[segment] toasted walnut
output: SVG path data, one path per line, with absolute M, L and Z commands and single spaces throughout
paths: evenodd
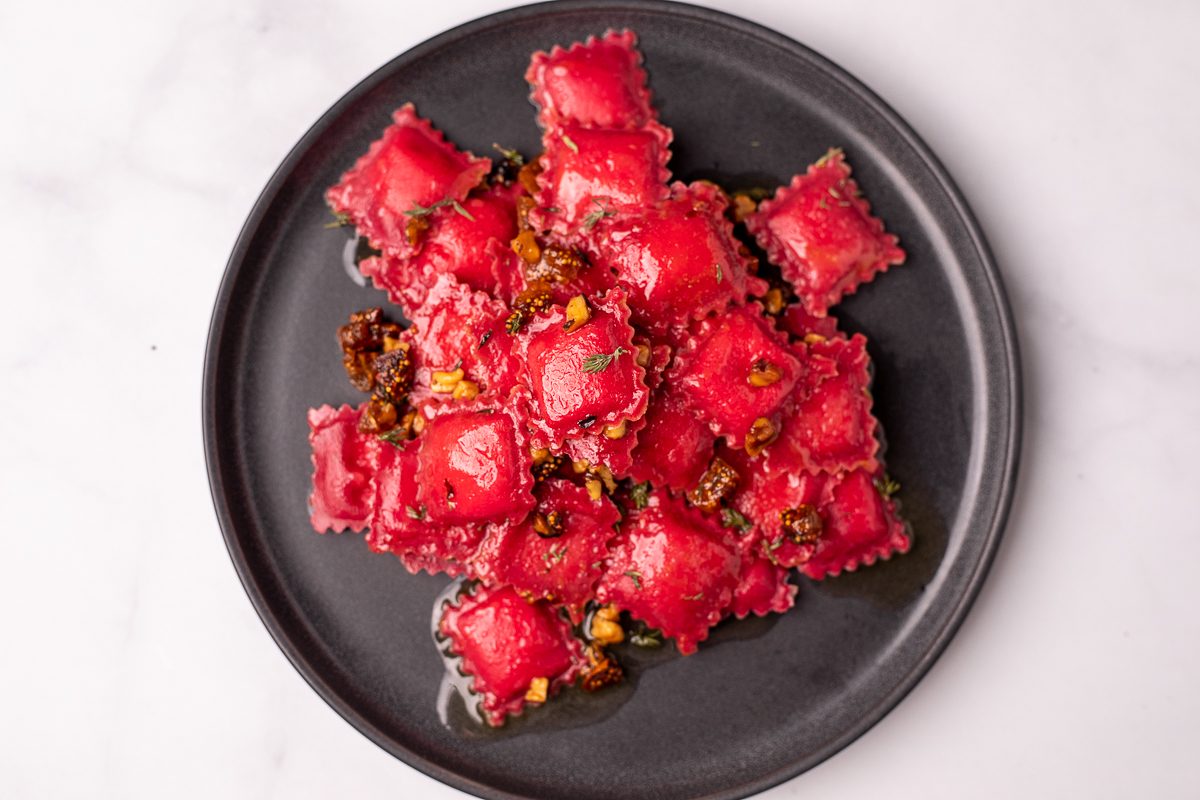
M 591 311 L 588 303 L 584 295 L 579 294 L 569 300 L 565 308 L 565 320 L 563 327 L 566 332 L 571 333 L 577 330 L 591 319 Z
M 635 360 L 638 365 L 644 368 L 648 366 L 650 362 L 652 352 L 650 346 L 646 344 L 637 344 L 636 347 Z
M 780 288 L 776 287 L 768 290 L 763 299 L 763 304 L 767 313 L 773 316 L 780 314 L 783 310 L 785 306 L 783 291 Z
M 592 501 L 599 501 L 603 495 L 603 483 L 597 478 L 588 476 L 584 481 L 584 485 Z
M 533 516 L 532 526 L 540 538 L 556 538 L 562 536 L 565 531 L 566 517 L 566 512 L 557 510 L 546 514 L 537 511 Z
M 421 434 L 425 427 L 426 423 L 426 419 L 421 413 L 416 413 L 412 421 L 412 431 L 415 436 Z
M 623 420 L 615 425 L 609 425 L 604 428 L 604 433 L 607 438 L 615 440 L 621 439 L 626 435 L 627 429 L 627 420 Z
M 757 209 L 757 204 L 755 200 L 746 194 L 739 193 L 733 195 L 731 204 L 730 211 L 735 222 L 743 222 L 745 218 L 753 214 Z
M 801 504 L 796 507 L 783 510 L 780 515 L 783 531 L 792 541 L 798 544 L 811 544 L 816 542 L 822 532 L 823 524 L 820 516 L 815 507 L 809 504 Z
M 534 233 L 530 230 L 522 230 L 511 242 L 511 249 L 519 256 L 527 267 L 537 265 L 541 259 L 541 249 Z
M 723 500 L 729 497 L 735 492 L 740 480 L 737 471 L 720 457 L 714 457 L 707 470 L 694 488 L 687 493 L 687 497 L 693 506 L 710 513 L 719 509 Z
M 373 388 L 375 376 L 373 365 L 373 358 L 369 352 L 346 353 L 343 357 L 343 365 L 353 387 L 359 391 L 368 392 Z
M 426 215 L 410 216 L 405 227 L 405 233 L 407 241 L 411 247 L 417 247 L 430 227 L 429 219 Z
M 826 337 L 814 332 L 809 332 L 804 337 L 804 342 L 807 344 L 814 344 L 826 341 Z
M 371 434 L 382 434 L 396 428 L 398 414 L 396 406 L 385 398 L 373 395 L 368 401 L 360 417 L 358 427 L 361 432 Z
M 609 468 L 603 465 L 596 465 L 589 470 L 591 474 L 600 479 L 605 489 L 610 492 L 616 491 L 616 482 Z
M 779 381 L 782 376 L 782 371 L 778 366 L 763 359 L 759 359 L 753 364 L 747 379 L 750 385 L 759 388 L 767 387 Z
M 541 704 L 546 702 L 549 684 L 547 677 L 536 677 L 531 680 L 530 685 L 525 695 L 525 701 L 534 704 Z
M 467 380 L 460 380 L 454 387 L 452 394 L 453 399 L 458 400 L 473 400 L 478 396 L 479 392 L 478 384 L 473 381 Z
M 597 644 L 605 646 L 622 642 L 625 638 L 624 631 L 619 622 L 619 609 L 614 605 L 610 604 L 598 608 L 593 614 L 589 632 L 591 640 Z
M 581 686 L 585 691 L 594 692 L 607 686 L 619 683 L 623 678 L 623 671 L 616 659 L 601 647 L 591 645 L 586 652 L 588 664 L 581 677 Z
M 459 367 L 450 371 L 433 371 L 431 374 L 431 390 L 435 393 L 450 393 L 454 392 L 456 387 L 463 379 L 465 374 L 463 368 Z
M 758 456 L 769 445 L 775 441 L 779 434 L 779 429 L 771 420 L 765 417 L 760 417 L 754 421 L 749 432 L 745 435 L 745 451 L 751 456 Z
M 414 364 L 406 343 L 400 343 L 404 345 L 375 357 L 373 364 L 375 375 L 375 395 L 398 405 L 404 404 L 413 382 Z

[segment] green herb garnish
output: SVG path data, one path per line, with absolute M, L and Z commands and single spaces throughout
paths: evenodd
M 401 427 L 397 427 L 378 435 L 379 439 L 399 447 L 407 440 L 407 435 L 405 430 Z
M 642 587 L 642 576 L 640 572 L 632 570 L 627 570 L 623 574 L 632 580 L 636 589 L 640 590 Z
M 723 508 L 721 511 L 721 523 L 723 527 L 728 528 L 736 529 L 739 534 L 744 534 L 753 528 L 753 524 L 742 514 L 736 510 L 731 508 Z
M 521 153 L 514 149 L 503 148 L 499 143 L 493 143 L 493 148 L 504 156 L 505 159 L 518 167 L 524 166 L 525 160 Z
M 334 220 L 322 226 L 326 229 L 333 229 L 352 225 L 352 221 L 348 215 L 342 212 L 338 212 L 334 214 Z
M 584 216 L 583 225 L 584 230 L 590 230 L 603 219 L 607 217 L 614 216 L 616 212 L 607 208 L 595 197 L 592 201 L 598 208 Z
M 601 372 L 608 368 L 617 357 L 630 352 L 623 347 L 619 346 L 610 354 L 604 354 L 602 353 L 594 354 L 586 358 L 583 363 L 583 371 L 593 374 Z
M 404 212 L 405 215 L 416 218 L 425 217 L 431 214 L 437 209 L 449 206 L 462 216 L 473 222 L 476 220 L 457 200 L 450 197 L 446 197 L 439 201 L 428 206 L 423 206 L 419 203 L 415 203 L 412 209 Z
M 716 276 L 716 280 L 718 284 L 722 283 L 723 279 L 723 271 L 720 263 L 715 263 L 714 266 Z
M 415 520 L 423 520 L 426 518 L 427 510 L 423 505 L 419 510 L 407 505 L 405 509 L 408 517 Z
M 876 479 L 874 482 L 876 488 L 884 497 L 889 498 L 896 494 L 901 488 L 899 483 L 894 480 L 888 475 L 884 474 L 881 478 Z
M 640 510 L 645 508 L 648 504 L 648 496 L 652 488 L 651 483 L 648 481 L 640 484 L 633 484 L 630 490 L 630 497 L 635 507 Z
M 567 135 L 565 133 L 561 138 L 564 144 L 576 154 L 580 153 L 578 145 Z

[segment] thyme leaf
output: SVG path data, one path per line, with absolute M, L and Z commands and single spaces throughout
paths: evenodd
M 753 525 L 746 517 L 736 510 L 731 508 L 725 508 L 721 510 L 721 523 L 723 527 L 728 528 L 736 529 L 739 534 L 744 534 L 753 528 Z
M 876 488 L 885 498 L 889 498 L 896 494 L 901 488 L 899 483 L 894 480 L 888 475 L 884 474 L 881 478 L 876 479 L 874 482 Z
M 425 506 L 421 506 L 419 510 L 410 506 L 406 506 L 405 510 L 408 517 L 415 520 L 423 520 L 426 518 L 427 510 Z
M 493 148 L 503 155 L 506 160 L 519 167 L 524 165 L 525 160 L 522 154 L 518 150 L 506 148 L 497 143 L 493 143 Z
M 722 283 L 723 279 L 723 271 L 720 263 L 715 263 L 714 265 L 716 277 L 716 280 L 718 284 Z
M 353 224 L 349 216 L 342 212 L 335 212 L 333 221 L 326 223 L 323 227 L 326 229 L 332 229 L 349 226 Z
M 642 587 L 642 576 L 640 572 L 633 570 L 629 570 L 622 573 L 632 580 L 636 589 L 640 590 Z
M 563 134 L 561 138 L 564 144 L 576 154 L 580 152 L 577 144 L 567 135 Z
M 643 509 L 647 506 L 649 493 L 652 489 L 650 481 L 632 485 L 630 492 L 630 497 L 636 509 Z
M 598 208 L 584 216 L 583 225 L 584 230 L 590 230 L 604 218 L 614 216 L 616 212 L 607 208 L 597 199 L 594 197 L 592 201 Z
M 587 357 L 583 363 L 583 370 L 588 373 L 595 374 L 603 371 L 608 368 L 617 357 L 630 352 L 620 345 L 610 354 L 598 353 Z

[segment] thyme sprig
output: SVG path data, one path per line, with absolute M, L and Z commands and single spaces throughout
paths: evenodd
M 599 373 L 608 368 L 617 357 L 630 352 L 622 346 L 618 346 L 611 354 L 600 353 L 594 354 L 586 358 L 583 363 L 583 370 L 588 373 L 593 374 Z

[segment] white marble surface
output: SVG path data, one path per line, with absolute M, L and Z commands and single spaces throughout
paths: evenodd
M 462 798 L 370 745 L 312 692 L 272 643 L 242 592 L 220 539 L 207 489 L 199 429 L 200 368 L 211 303 L 239 225 L 275 166 L 308 125 L 348 87 L 393 55 L 452 25 L 500 7 L 484 0 L 438 3 L 116 2 L 0 4 L 0 221 L 7 244 L 0 301 L 0 501 L 3 514 L 0 797 Z M 719 0 L 715 4 L 793 35 L 847 67 L 892 103 L 937 150 L 974 206 L 999 257 L 1020 329 L 1027 380 L 1026 441 L 1019 491 L 1004 546 L 978 603 L 949 650 L 907 700 L 866 736 L 820 767 L 762 797 L 1196 797 L 1200 766 L 1194 752 L 1200 705 L 1199 523 L 1197 509 L 1200 396 L 1200 263 L 1194 235 L 1200 212 L 1200 6 L 1185 1 L 1133 3 L 784 2 Z

